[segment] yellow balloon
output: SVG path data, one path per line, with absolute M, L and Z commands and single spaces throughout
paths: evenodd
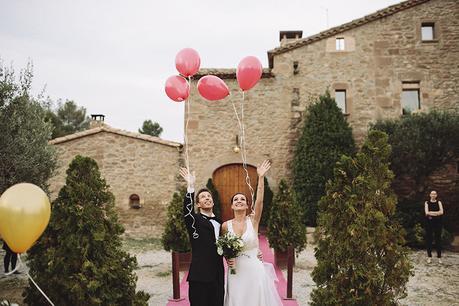
M 12 186 L 5 191 L 0 198 L 0 234 L 11 249 L 17 253 L 22 253 L 28 250 L 44 231 L 49 222 L 51 211 L 49 199 L 44 191 L 36 185 L 28 183 L 21 183 Z

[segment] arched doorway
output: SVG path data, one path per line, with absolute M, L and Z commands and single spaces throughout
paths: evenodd
M 237 192 L 241 192 L 245 194 L 247 198 L 249 206 L 251 205 L 250 190 L 246 183 L 246 173 L 242 164 L 230 164 L 218 168 L 213 174 L 213 183 L 219 194 L 221 209 L 222 222 L 233 218 L 233 213 L 230 201 L 232 196 Z M 247 169 L 250 177 L 252 187 L 256 192 L 257 180 L 257 172 L 255 167 L 247 165 Z

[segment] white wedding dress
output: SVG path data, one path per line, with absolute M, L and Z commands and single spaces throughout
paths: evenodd
M 231 274 L 228 269 L 225 296 L 225 306 L 278 306 L 283 305 L 276 289 L 275 282 L 277 279 L 273 266 L 268 263 L 264 263 L 259 260 L 257 256 L 259 247 L 258 236 L 253 227 L 251 220 L 248 216 L 246 219 L 246 230 L 241 237 L 244 243 L 243 253 L 237 257 L 235 266 L 236 274 Z M 232 219 L 228 223 L 228 231 L 235 235 L 232 224 Z

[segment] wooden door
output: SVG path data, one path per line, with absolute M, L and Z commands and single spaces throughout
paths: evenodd
M 250 207 L 252 203 L 249 186 L 246 183 L 246 173 L 242 164 L 230 164 L 221 167 L 216 170 L 213 175 L 213 183 L 219 194 L 220 204 L 221 205 L 222 221 L 226 221 L 233 218 L 234 216 L 231 206 L 231 198 L 235 193 L 240 192 L 246 195 L 249 207 Z M 257 172 L 255 167 L 247 165 L 247 169 L 249 173 L 250 181 L 252 187 L 255 193 L 257 185 Z M 250 208 L 247 212 L 250 213 Z

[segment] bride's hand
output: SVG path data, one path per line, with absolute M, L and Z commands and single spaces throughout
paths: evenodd
M 231 259 L 226 259 L 227 263 L 229 267 L 230 268 L 234 268 L 235 266 L 235 259 L 233 258 Z
M 258 252 L 257 256 L 260 261 L 263 262 L 263 254 L 259 249 Z
M 271 162 L 268 160 L 264 160 L 262 164 L 259 167 L 258 165 L 257 172 L 259 177 L 263 177 L 270 168 L 271 166 Z

